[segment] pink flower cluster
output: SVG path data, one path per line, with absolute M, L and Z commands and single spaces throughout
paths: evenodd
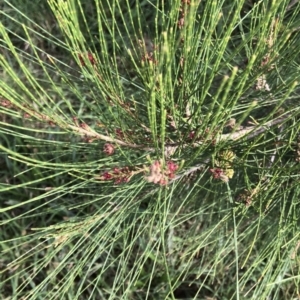
M 178 165 L 172 161 L 169 161 L 164 165 L 162 161 L 157 161 L 156 159 L 149 168 L 149 174 L 144 178 L 149 182 L 153 182 L 154 184 L 165 185 L 169 182 L 169 180 L 174 178 L 175 174 L 178 169 Z
M 100 180 L 107 181 L 114 180 L 114 183 L 117 184 L 125 183 L 129 182 L 131 175 L 132 172 L 130 171 L 128 167 L 120 168 L 115 167 L 112 171 L 107 171 L 102 174 L 99 178 Z
M 228 182 L 229 180 L 228 176 L 225 174 L 223 169 L 219 168 L 216 168 L 208 170 L 210 171 L 214 179 L 219 179 L 223 181 L 224 182 Z
M 103 152 L 108 155 L 112 155 L 114 152 L 114 145 L 110 144 L 111 143 L 107 143 L 104 145 Z

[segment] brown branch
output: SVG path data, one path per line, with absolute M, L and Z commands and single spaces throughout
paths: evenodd
M 281 116 L 266 123 L 262 125 L 258 126 L 249 126 L 235 132 L 230 133 L 226 134 L 222 134 L 216 137 L 216 143 L 223 141 L 231 141 L 229 140 L 235 141 L 243 138 L 250 139 L 258 135 L 267 131 L 273 126 L 281 123 L 287 119 L 291 114 L 286 114 L 285 116 Z M 151 147 L 147 147 L 144 145 L 139 145 L 125 142 L 121 140 L 114 138 L 98 133 L 89 127 L 85 128 L 79 127 L 69 124 L 67 124 L 67 128 L 71 129 L 78 132 L 82 135 L 88 137 L 102 140 L 108 142 L 135 149 L 138 149 L 151 152 L 155 152 L 155 149 Z M 179 146 L 166 145 L 166 156 L 169 156 L 175 152 Z M 204 142 L 196 142 L 192 144 L 195 147 L 201 146 Z M 184 147 L 190 146 L 190 144 L 185 144 Z
M 81 135 L 88 138 L 102 140 L 110 143 L 114 143 L 121 146 L 152 152 L 154 152 L 155 148 L 143 145 L 139 145 L 125 142 L 122 140 L 118 139 L 99 133 L 95 131 L 86 124 L 81 125 L 77 124 L 74 125 L 61 122 L 59 122 L 44 114 L 37 112 L 26 107 L 21 107 L 28 114 L 35 117 L 40 120 L 45 121 L 51 124 L 56 124 L 62 128 L 72 130 L 73 132 L 77 132 Z M 250 139 L 256 136 L 269 130 L 272 126 L 277 125 L 283 122 L 288 119 L 291 115 L 291 113 L 287 113 L 267 122 L 264 124 L 257 126 L 251 126 L 245 127 L 240 130 L 230 133 L 226 134 L 222 134 L 210 139 L 210 140 L 214 139 L 215 143 L 218 143 L 224 141 L 235 141 L 243 138 Z M 165 156 L 168 157 L 175 153 L 175 152 L 180 145 L 168 144 L 165 147 Z M 192 144 L 192 146 L 197 147 L 203 144 L 208 142 L 208 139 L 204 142 L 196 142 Z M 190 146 L 191 144 L 189 143 L 183 145 L 183 148 Z M 4 105 L 2 102 L 2 106 Z
M 285 121 L 291 115 L 290 113 L 283 115 L 281 115 L 281 116 L 269 121 L 264 124 L 256 126 L 251 126 L 245 127 L 240 130 L 231 133 L 218 135 L 210 140 L 214 139 L 215 143 L 219 143 L 223 141 L 236 141 L 241 139 L 245 137 L 246 139 L 250 139 L 256 136 L 269 130 L 272 126 L 277 125 Z M 168 156 L 174 154 L 177 149 L 180 145 L 167 145 L 166 148 L 165 155 Z M 208 140 L 205 141 L 198 142 L 194 142 L 191 146 L 198 147 L 203 144 L 208 142 Z M 182 148 L 187 147 L 191 145 L 192 144 L 186 144 L 182 146 L 184 147 Z
M 291 115 L 291 113 L 288 113 L 284 115 L 269 121 L 262 125 L 258 126 L 251 126 L 247 127 L 235 132 L 227 134 L 223 134 L 219 136 L 216 138 L 216 142 L 226 141 L 230 140 L 234 141 L 244 138 L 242 137 L 246 137 L 247 140 L 259 135 L 260 134 L 265 132 L 275 125 L 281 124 L 288 119 Z M 171 181 L 170 180 L 169 184 L 186 176 L 196 171 L 204 169 L 210 161 L 210 159 L 206 159 L 203 163 L 199 164 L 198 164 L 179 174 Z M 193 144 L 195 147 L 200 145 L 204 143 L 203 142 L 201 143 L 195 143 Z M 173 147 L 174 152 L 175 152 L 178 146 L 174 146 L 176 147 Z
M 269 130 L 271 127 L 279 124 L 282 123 L 290 117 L 292 115 L 289 113 L 286 114 L 269 121 L 264 124 L 257 126 L 252 126 L 246 127 L 238 131 L 231 133 L 227 134 L 223 134 L 217 138 L 217 142 L 229 140 L 231 140 L 235 141 L 240 139 L 246 136 L 247 139 L 250 139 L 256 136 Z

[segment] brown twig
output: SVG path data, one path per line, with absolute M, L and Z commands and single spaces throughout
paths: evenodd
M 291 115 L 292 114 L 288 113 L 284 115 L 274 119 L 262 125 L 258 126 L 251 126 L 247 127 L 235 132 L 227 134 L 223 134 L 217 137 L 216 140 L 217 143 L 222 141 L 226 141 L 230 140 L 235 141 L 244 138 L 249 139 L 259 135 L 260 134 L 265 132 L 271 128 L 271 127 L 276 125 L 281 124 L 288 119 Z M 173 182 L 182 178 L 196 171 L 204 169 L 210 161 L 210 159 L 206 159 L 203 163 L 199 164 L 198 164 L 179 174 L 169 182 L 169 184 L 173 183 Z M 204 143 L 194 143 L 193 145 L 196 147 Z M 173 150 L 176 151 L 177 146 L 175 146 Z
M 250 139 L 258 135 L 267 131 L 273 126 L 277 125 L 285 121 L 291 114 L 287 114 L 283 115 L 267 122 L 264 124 L 257 126 L 251 126 L 245 127 L 240 130 L 231 133 L 218 135 L 214 138 L 216 144 L 225 141 L 236 141 L 241 139 L 245 137 L 246 139 Z M 180 145 L 166 145 L 166 150 L 168 154 L 172 154 L 176 151 L 179 146 Z M 204 144 L 205 143 L 207 143 L 207 140 L 203 142 L 196 142 L 192 144 L 192 146 L 197 147 Z M 191 145 L 189 144 L 185 144 L 187 145 L 183 145 L 183 147 L 186 147 Z
M 57 125 L 62 128 L 71 130 L 78 133 L 83 136 L 88 138 L 102 140 L 110 143 L 114 143 L 121 146 L 152 152 L 154 152 L 156 148 L 125 142 L 122 140 L 99 133 L 95 131 L 85 123 L 83 127 L 76 123 L 74 125 L 58 121 L 44 114 L 37 112 L 26 107 L 23 107 L 24 111 L 29 115 L 33 116 L 42 121 Z M 243 138 L 250 139 L 256 136 L 269 130 L 273 126 L 280 124 L 287 120 L 291 115 L 291 113 L 286 113 L 274 119 L 269 121 L 264 124 L 256 126 L 248 126 L 234 132 L 226 134 L 221 134 L 214 137 L 215 144 L 224 141 L 234 141 L 239 140 Z M 165 147 L 165 154 L 167 157 L 172 155 L 176 151 L 178 147 L 183 145 L 176 144 L 166 144 Z M 205 141 L 199 142 L 195 142 L 191 145 L 194 147 L 197 147 L 203 144 L 208 142 L 208 140 L 212 140 L 212 138 Z M 190 142 L 189 144 L 184 144 L 183 148 L 191 146 Z M 5 105 L 1 102 L 2 106 Z

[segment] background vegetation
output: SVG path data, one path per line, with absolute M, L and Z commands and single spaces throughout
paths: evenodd
M 299 159 L 300 152 L 299 129 L 299 56 L 300 2 L 286 0 L 266 1 L 217 0 L 213 1 L 179 0 L 175 1 L 61 0 L 35 1 L 3 0 L 0 5 L 0 152 L 1 191 L 0 284 L 0 299 L 299 299 Z

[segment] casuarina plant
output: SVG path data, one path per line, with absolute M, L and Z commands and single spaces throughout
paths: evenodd
M 299 89 L 300 2 L 296 0 L 258 1 L 242 0 L 177 0 L 173 1 L 63 0 L 34 1 L 2 0 L 0 15 L 0 106 L 1 220 L 0 299 L 255 299 L 296 299 L 300 298 L 299 281 L 299 182 L 300 178 Z

